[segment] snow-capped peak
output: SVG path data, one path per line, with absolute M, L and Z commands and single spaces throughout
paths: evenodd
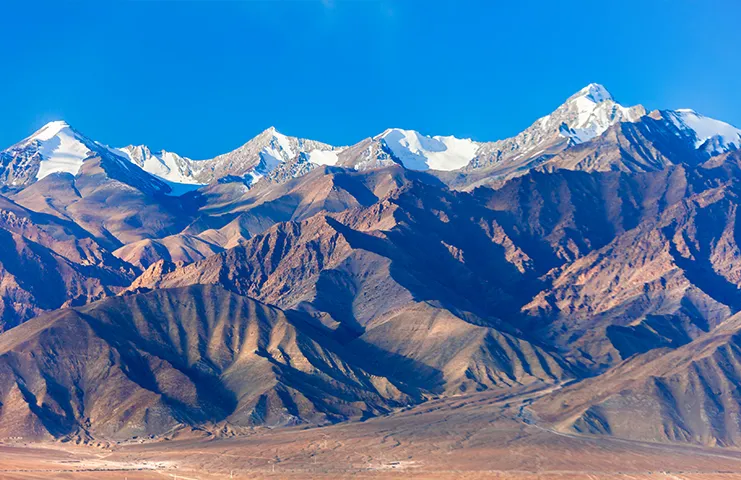
M 401 162 L 405 167 L 415 170 L 426 170 L 430 169 L 446 171 L 454 170 L 465 166 L 474 158 L 479 147 L 478 143 L 470 139 L 461 139 L 451 136 L 437 136 L 431 137 L 412 130 L 407 130 L 396 128 L 390 128 L 374 138 L 383 143 L 391 152 L 394 158 Z
M 36 140 L 43 141 L 48 140 L 55 136 L 59 134 L 64 130 L 72 129 L 71 128 L 68 123 L 62 120 L 59 120 L 50 122 L 45 125 L 26 140 Z
M 305 168 L 299 168 L 295 171 L 306 171 L 316 165 L 335 165 L 338 160 L 337 154 L 343 149 L 315 141 L 287 136 L 271 126 L 235 150 L 222 154 L 210 159 L 200 160 L 188 160 L 195 179 L 199 183 L 210 183 L 225 178 L 239 177 L 249 184 L 253 184 L 261 178 L 270 175 L 275 171 L 292 171 L 290 167 L 298 162 Z
M 551 113 L 537 120 L 529 127 L 515 136 L 507 139 L 482 144 L 477 156 L 470 165 L 474 168 L 496 163 L 524 161 L 542 155 L 559 151 L 569 146 L 586 142 L 603 134 L 611 126 L 620 122 L 636 122 L 647 113 L 644 107 L 640 105 L 625 107 L 618 103 L 603 85 L 591 83 L 578 91 Z
M 593 83 L 587 86 L 568 99 L 551 117 L 560 120 L 559 133 L 576 144 L 590 140 L 602 134 L 612 125 L 621 121 L 634 122 L 647 113 L 643 106 L 624 107 L 616 102 L 610 93 L 601 85 Z
M 694 147 L 697 149 L 704 149 L 707 153 L 712 155 L 741 148 L 741 130 L 727 123 L 704 116 L 690 109 L 679 109 L 672 111 L 667 111 L 669 118 L 676 127 L 682 132 L 691 136 L 694 141 Z
M 579 98 L 584 98 L 594 103 L 600 103 L 609 100 L 614 100 L 611 94 L 603 85 L 595 83 L 591 83 L 580 90 L 566 101 L 566 102 Z
M 38 170 L 35 177 L 37 181 L 51 174 L 64 172 L 75 175 L 79 172 L 84 159 L 90 155 L 91 147 L 94 143 L 84 137 L 63 121 L 59 120 L 48 123 L 29 137 L 8 149 L 4 152 L 13 156 L 19 155 L 30 158 L 36 158 L 38 162 Z

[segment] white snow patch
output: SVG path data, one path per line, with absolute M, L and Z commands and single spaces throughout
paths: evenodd
M 321 150 L 314 150 L 308 153 L 308 157 L 310 162 L 318 165 L 324 165 L 333 166 L 337 164 L 338 160 L 338 151 L 330 150 L 325 151 Z
M 284 135 L 278 132 L 271 126 L 270 131 L 272 135 L 269 145 L 263 148 L 260 152 L 261 163 L 254 168 L 258 172 L 253 176 L 255 182 L 262 176 L 273 171 L 282 163 L 284 163 L 295 156 L 291 144 L 290 139 Z
M 284 135 L 274 130 L 274 138 L 277 142 L 280 147 L 280 150 L 284 151 L 288 158 L 294 158 L 294 153 L 291 147 L 290 140 Z
M 271 146 L 263 148 L 260 152 L 261 162 L 262 163 L 255 168 L 260 168 L 266 173 L 270 172 L 286 161 L 281 152 L 282 151 Z
M 412 130 L 394 129 L 388 129 L 379 136 L 395 157 L 407 168 L 415 170 L 425 170 L 429 169 L 447 171 L 465 167 L 475 156 L 480 144 L 469 139 L 461 139 L 451 136 L 438 136 L 432 137 L 424 135 Z
M 48 140 L 60 133 L 62 130 L 70 128 L 66 122 L 62 121 L 53 121 L 48 123 L 30 137 L 28 140 L 34 139 L 36 140 L 43 141 Z

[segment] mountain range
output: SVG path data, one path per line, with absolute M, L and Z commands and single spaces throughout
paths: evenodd
M 656 110 L 620 105 L 602 85 L 590 84 L 513 138 L 484 142 L 392 128 L 347 147 L 287 136 L 271 127 L 235 150 L 203 161 L 142 145 L 111 147 L 89 138 L 63 121 L 52 122 L 0 154 L 0 438 L 106 440 L 165 436 L 189 427 L 221 435 L 238 435 L 258 426 L 321 425 L 388 414 L 429 400 L 485 392 L 505 393 L 522 406 L 517 418 L 564 434 L 608 436 L 627 440 L 729 446 L 741 445 L 739 343 L 741 300 L 741 130 L 690 110 Z

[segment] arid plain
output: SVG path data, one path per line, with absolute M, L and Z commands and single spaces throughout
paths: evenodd
M 724 479 L 741 478 L 741 451 L 735 449 L 681 446 L 566 434 L 535 425 L 521 413 L 538 393 L 526 393 L 514 398 L 486 393 L 436 400 L 382 417 L 319 428 L 256 429 L 237 437 L 214 438 L 195 431 L 180 434 L 169 440 L 145 441 L 114 445 L 73 445 L 60 443 L 0 446 L 0 479 L 155 479 L 170 478 L 187 479 L 338 478 L 446 478 L 531 480 L 602 479 Z

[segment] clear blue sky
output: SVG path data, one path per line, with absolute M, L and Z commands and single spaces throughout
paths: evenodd
M 10 0 L 0 2 L 0 147 L 5 148 L 52 119 L 64 119 L 92 138 L 111 145 L 142 143 L 202 159 L 233 149 L 272 124 L 284 133 L 339 144 L 350 144 L 390 127 L 412 128 L 425 133 L 493 140 L 513 135 L 560 104 L 566 97 L 590 82 L 603 83 L 622 104 L 642 103 L 649 108 L 692 108 L 741 127 L 741 2 L 736 0 L 502 1 L 367 0 L 241 1 L 54 1 Z

